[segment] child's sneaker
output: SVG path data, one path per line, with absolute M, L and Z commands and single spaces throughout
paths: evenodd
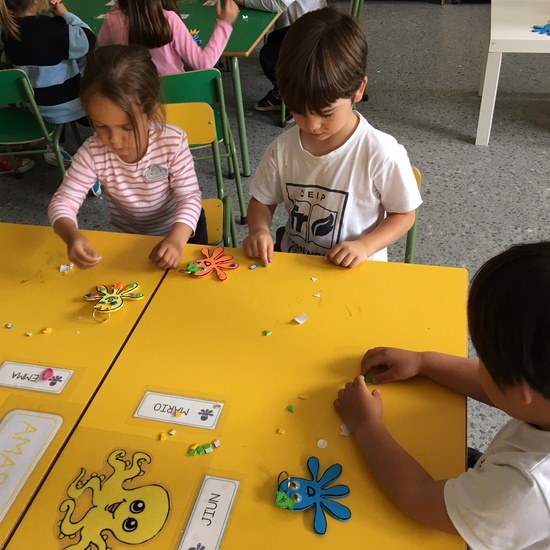
M 279 91 L 271 90 L 260 100 L 253 107 L 258 111 L 264 112 L 265 111 L 281 111 L 281 97 Z
M 293 115 L 290 111 L 286 111 L 286 114 L 284 123 L 284 127 L 291 125 L 295 123 L 295 120 Z
M 98 197 L 102 194 L 102 189 L 101 184 L 99 180 L 97 180 L 92 187 L 89 192 L 88 195 L 92 195 Z
M 34 159 L 17 157 L 16 162 L 20 173 L 26 172 L 30 170 L 34 167 L 35 163 Z M 8 158 L 4 157 L 0 157 L 0 175 L 9 174 L 14 174 L 13 166 L 11 162 Z
M 46 148 L 51 151 L 44 154 L 44 160 L 49 164 L 56 166 L 58 166 L 57 158 L 53 149 L 53 144 L 47 144 Z M 60 146 L 61 154 L 64 162 L 65 168 L 71 165 L 72 159 L 71 155 L 67 152 Z

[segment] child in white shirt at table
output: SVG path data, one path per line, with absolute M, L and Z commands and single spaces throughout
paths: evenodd
M 99 45 L 126 44 L 140 45 L 148 48 L 160 75 L 165 75 L 184 72 L 183 61 L 194 70 L 212 68 L 217 63 L 223 52 L 232 32 L 232 24 L 238 16 L 239 10 L 234 0 L 225 0 L 225 5 L 222 10 L 220 0 L 216 2 L 217 23 L 209 40 L 203 50 L 199 45 L 183 22 L 173 3 L 164 4 L 162 0 L 119 0 L 107 14 L 98 36 Z
M 159 100 L 160 80 L 155 66 L 148 51 L 140 46 L 107 46 L 96 49 L 89 57 L 81 88 L 81 100 L 96 133 L 87 140 L 75 155 L 62 183 L 52 199 L 48 211 L 54 231 L 67 243 L 69 259 L 82 269 L 94 267 L 100 260 L 89 241 L 78 228 L 77 219 L 78 211 L 88 191 L 97 180 L 101 181 L 114 228 L 124 232 L 164 236 L 151 252 L 148 260 L 162 269 L 177 268 L 181 260 L 183 248 L 188 241 L 203 244 L 207 243 L 206 223 L 193 160 L 185 132 L 179 128 L 164 123 L 164 112 Z
M 392 501 L 406 514 L 425 525 L 448 533 L 459 534 L 473 550 L 547 550 L 550 545 L 550 242 L 516 245 L 490 260 L 477 273 L 471 285 L 468 303 L 468 321 L 471 338 L 479 359 L 471 359 L 430 352 L 416 352 L 387 348 L 370 349 L 362 359 L 361 375 L 339 392 L 335 405 L 352 432 L 374 476 Z M 381 392 L 377 389 L 371 392 L 364 379 L 363 374 L 371 374 L 373 383 L 382 384 L 423 376 L 463 394 L 498 408 L 513 417 L 497 434 L 485 452 L 456 479 L 436 480 L 395 441 L 384 425 Z M 386 372 L 373 374 L 383 366 Z
M 406 151 L 394 138 L 372 127 L 362 115 L 353 110 L 354 103 L 361 100 L 366 84 L 367 41 L 364 32 L 354 19 L 329 8 L 306 13 L 290 26 L 283 42 L 277 67 L 278 83 L 285 103 L 294 116 L 297 126 L 281 134 L 267 149 L 251 181 L 251 199 L 248 209 L 249 235 L 243 243 L 245 253 L 266 265 L 272 261 L 275 247 L 270 231 L 274 210 L 283 201 L 289 217 L 283 233 L 277 232 L 277 250 L 319 255 L 339 266 L 354 267 L 368 259 L 387 260 L 386 247 L 404 235 L 414 223 L 416 209 L 422 202 Z

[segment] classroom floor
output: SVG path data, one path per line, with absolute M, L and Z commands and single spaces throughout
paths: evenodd
M 550 118 L 548 57 L 534 54 L 504 54 L 490 147 L 476 147 L 474 143 L 480 100 L 477 93 L 483 56 L 489 34 L 490 5 L 472 3 L 440 6 L 438 1 L 418 1 L 366 0 L 363 18 L 369 41 L 368 88 L 369 100 L 357 106 L 373 125 L 397 138 L 408 150 L 412 163 L 419 167 L 424 176 L 415 261 L 424 264 L 466 267 L 472 276 L 484 261 L 514 243 L 547 239 L 549 231 Z M 0 176 L 0 222 L 48 225 L 46 210 L 50 198 L 60 182 L 60 171 L 37 157 L 36 166 L 18 181 L 12 176 Z M 252 170 L 256 167 L 267 144 L 282 131 L 278 126 L 278 113 L 256 113 L 252 105 L 268 91 L 269 83 L 261 74 L 257 50 L 240 64 Z M 504 414 L 472 401 L 468 408 L 469 445 L 484 449 L 506 418 Z M 81 228 L 110 230 L 106 202 L 96 197 L 87 199 L 81 211 Z M 202 162 L 196 165 L 204 196 L 215 196 L 215 184 L 210 163 Z M 226 100 L 236 134 L 233 94 L 229 78 L 226 73 Z M 390 259 L 401 262 L 404 254 L 402 243 L 390 249 Z M 66 147 L 72 153 L 77 148 L 69 129 Z M 342 10 L 348 9 L 348 3 L 338 0 L 333 5 Z M 227 180 L 226 188 L 235 198 L 233 183 Z M 275 228 L 285 219 L 278 210 Z M 246 234 L 246 227 L 239 226 L 240 241 Z M 249 178 L 244 178 L 247 200 Z

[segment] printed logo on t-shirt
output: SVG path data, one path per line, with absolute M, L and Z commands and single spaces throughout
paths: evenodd
M 342 231 L 342 223 L 348 198 L 348 192 L 312 185 L 304 185 L 287 183 L 286 187 L 289 200 L 294 204 L 289 214 L 289 252 L 323 254 L 339 242 Z
M 148 167 L 144 174 L 145 179 L 148 181 L 154 181 L 162 179 L 168 176 L 169 172 L 168 168 L 161 166 L 158 164 L 153 164 Z

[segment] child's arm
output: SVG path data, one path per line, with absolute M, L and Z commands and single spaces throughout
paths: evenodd
M 429 527 L 453 534 L 458 534 L 447 513 L 444 498 L 444 487 L 447 480 L 434 480 L 430 474 L 408 453 L 394 440 L 382 423 L 382 400 L 378 389 L 371 394 L 362 376 L 358 376 L 353 382 L 348 383 L 344 389 L 340 391 L 334 405 L 354 435 L 360 449 L 374 476 L 391 500 L 406 514 L 417 521 Z
M 53 224 L 54 232 L 60 236 L 67 245 L 68 252 L 68 256 L 71 262 L 81 269 L 88 269 L 98 264 L 101 259 L 94 251 L 89 241 L 70 218 L 62 218 L 57 219 Z
M 325 259 L 331 261 L 335 264 L 343 267 L 354 268 L 374 254 L 399 240 L 413 226 L 415 219 L 415 210 L 404 213 L 388 213 L 385 219 L 370 233 L 354 241 L 342 241 L 335 246 L 325 254 Z
M 270 230 L 272 220 L 276 205 L 265 205 L 252 197 L 249 204 L 247 213 L 249 230 L 249 235 L 245 239 L 243 243 L 244 252 L 251 258 L 258 258 L 265 267 L 272 262 L 273 258 L 274 245 Z
M 83 57 L 94 48 L 96 41 L 95 35 L 88 25 L 75 15 L 67 10 L 60 0 L 55 0 L 50 2 L 50 9 L 53 14 L 57 16 L 62 16 L 67 26 L 68 32 L 68 59 L 79 59 Z
M 363 357 L 361 365 L 361 374 L 367 374 L 371 369 L 386 368 L 384 372 L 372 376 L 373 383 L 380 384 L 408 379 L 420 375 L 428 378 L 453 390 L 482 402 L 493 405 L 480 384 L 477 376 L 479 360 L 460 357 L 452 355 L 434 352 L 417 352 L 394 348 L 378 347 L 369 350 Z
M 225 6 L 223 11 L 218 0 L 216 7 L 218 15 L 218 20 L 211 36 L 208 42 L 203 49 L 193 38 L 189 30 L 178 16 L 172 12 L 164 12 L 172 29 L 173 37 L 173 48 L 182 59 L 194 70 L 212 68 L 218 61 L 222 55 L 233 29 L 231 25 L 238 16 L 238 7 L 233 0 L 225 0 Z
M 174 223 L 168 235 L 159 243 L 154 247 L 149 257 L 149 262 L 162 269 L 174 269 L 178 267 L 181 261 L 182 253 L 184 247 L 193 233 L 193 229 L 188 225 L 184 223 Z
M 294 0 L 287 0 L 286 2 L 283 0 L 236 0 L 237 4 L 247 8 L 276 13 L 281 13 L 287 10 L 289 5 L 293 3 Z

